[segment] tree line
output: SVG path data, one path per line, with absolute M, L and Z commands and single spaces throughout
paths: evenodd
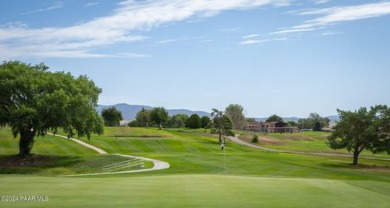
M 211 123 L 211 119 L 207 116 L 200 117 L 199 115 L 193 114 L 189 116 L 186 114 L 177 114 L 170 117 L 167 111 L 164 107 L 157 107 L 149 110 L 142 108 L 136 115 L 135 120 L 131 121 L 127 126 L 134 127 L 158 127 L 159 129 L 166 128 L 184 128 L 184 127 L 196 129 L 197 128 L 210 128 Z
M 157 107 L 150 110 L 143 108 L 136 114 L 135 120 L 131 121 L 127 126 L 134 127 L 157 127 L 161 129 L 164 128 L 184 128 L 184 127 L 196 129 L 199 128 L 212 128 L 212 119 L 208 116 L 203 116 L 201 117 L 197 114 L 193 114 L 189 116 L 186 114 L 177 114 L 170 117 L 167 111 L 164 107 Z M 246 124 L 246 119 L 244 115 L 244 109 L 241 105 L 235 104 L 231 104 L 225 109 L 224 114 L 230 121 L 233 129 L 244 129 Z M 106 126 L 119 126 L 120 122 L 123 118 L 121 112 L 114 107 L 113 107 L 102 110 L 102 115 L 104 122 Z M 210 113 L 211 117 L 213 117 L 213 113 Z
M 136 115 L 135 120 L 131 121 L 127 126 L 134 127 L 143 127 L 174 128 L 211 128 L 212 121 L 209 116 L 200 116 L 196 114 L 189 115 L 185 114 L 177 114 L 170 117 L 164 107 L 158 107 L 149 110 L 142 108 Z M 267 118 L 265 122 L 283 122 L 287 123 L 289 127 L 296 127 L 300 129 L 320 131 L 324 128 L 329 126 L 330 118 L 322 117 L 316 113 L 311 113 L 308 118 L 299 119 L 297 122 L 293 121 L 284 121 L 283 118 L 275 114 Z M 246 118 L 244 113 L 245 111 L 241 105 L 237 104 L 231 104 L 226 107 L 224 113 L 230 120 L 232 124 L 232 129 L 241 130 L 245 130 L 248 122 L 256 122 L 255 118 Z M 122 114 L 114 107 L 103 109 L 102 114 L 106 126 L 119 126 L 122 119 Z
M 231 108 L 230 105 L 225 112 L 216 109 L 212 109 L 211 118 L 207 116 L 200 117 L 200 116 L 196 114 L 192 114 L 189 118 L 187 114 L 177 114 L 170 117 L 164 107 L 158 107 L 148 110 L 144 108 L 137 112 L 135 120 L 131 121 L 127 126 L 134 127 L 157 127 L 161 130 L 163 127 L 168 128 L 183 128 L 185 127 L 195 129 L 202 128 L 211 129 L 209 133 L 218 134 L 220 144 L 225 137 L 226 136 L 235 136 L 232 130 L 234 127 L 232 120 L 228 115 L 235 115 L 233 114 L 227 114 Z M 121 112 L 114 107 L 102 110 L 102 115 L 106 125 L 109 126 L 119 126 L 119 123 L 122 118 Z M 239 118 L 244 120 L 246 118 L 237 116 L 233 118 Z M 241 122 L 240 125 L 244 125 Z M 241 107 L 242 111 L 244 109 Z M 241 128 L 243 126 L 238 126 Z
M 96 111 L 98 97 L 101 91 L 87 76 L 81 76 L 75 77 L 69 73 L 61 72 L 50 72 L 45 64 L 32 65 L 17 61 L 5 61 L 0 66 L 0 126 L 10 126 L 14 137 L 20 136 L 19 145 L 19 156 L 24 158 L 29 156 L 36 136 L 44 136 L 49 131 L 55 133 L 61 128 L 69 137 L 75 136 L 79 137 L 86 136 L 90 138 L 92 134 L 102 134 L 104 130 L 103 125 L 118 126 L 122 116 L 120 112 L 113 108 L 102 112 L 102 118 Z M 386 105 L 376 105 L 369 108 L 363 107 L 355 111 L 347 111 L 337 110 L 340 118 L 329 137 L 327 144 L 334 149 L 346 149 L 353 153 L 353 164 L 357 165 L 359 156 L 362 151 L 367 150 L 376 153 L 386 152 L 390 155 L 390 108 Z M 179 128 L 183 127 L 194 128 L 210 128 L 212 133 L 217 133 L 220 143 L 223 137 L 233 135 L 232 129 L 245 129 L 246 123 L 256 121 L 252 118 L 245 118 L 243 106 L 236 104 L 231 104 L 223 111 L 212 109 L 211 118 L 205 116 L 200 118 L 196 113 L 190 116 L 180 114 L 169 117 L 168 113 L 162 106 L 149 110 L 143 109 L 137 113 L 135 121 L 131 122 L 130 126 L 155 126 L 161 129 L 165 127 Z M 305 129 L 320 130 L 329 125 L 329 119 L 322 117 L 315 113 L 311 113 L 307 119 L 301 119 L 296 122 L 288 122 L 289 125 Z M 266 120 L 270 122 L 284 122 L 280 116 L 272 115 Z

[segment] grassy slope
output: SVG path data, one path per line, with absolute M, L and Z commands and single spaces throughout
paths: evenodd
M 258 145 L 269 148 L 284 150 L 302 151 L 309 152 L 315 152 L 338 153 L 343 153 L 347 155 L 348 151 L 344 149 L 338 150 L 334 150 L 329 147 L 326 143 L 328 141 L 327 138 L 330 133 L 324 132 L 307 131 L 303 132 L 295 133 L 287 133 L 281 134 L 277 133 L 263 134 L 256 133 L 244 131 L 241 131 L 240 134 L 241 134 L 240 138 L 250 143 L 253 135 L 259 135 L 259 141 Z M 368 151 L 363 151 L 361 155 L 363 156 L 389 158 L 388 154 L 373 154 Z M 262 141 L 262 137 L 272 138 L 276 142 Z
M 128 207 L 132 205 L 136 207 L 181 207 L 186 206 L 199 207 L 305 207 L 370 207 L 374 201 L 376 207 L 390 207 L 390 176 L 389 171 L 390 162 L 375 160 L 361 160 L 362 165 L 358 167 L 349 166 L 350 158 L 307 156 L 265 152 L 231 143 L 227 144 L 225 154 L 220 150 L 216 138 L 211 137 L 200 130 L 190 130 L 174 129 L 167 131 L 160 131 L 152 129 L 126 128 L 107 128 L 105 136 L 95 136 L 89 142 L 106 150 L 113 153 L 123 153 L 144 156 L 163 160 L 169 162 L 172 167 L 167 170 L 153 172 L 111 176 L 103 176 L 82 178 L 46 177 L 31 177 L 8 175 L 0 175 L 0 195 L 46 195 L 51 199 L 47 202 L 0 202 L 1 207 L 3 203 L 8 206 L 21 206 L 25 205 L 38 207 L 45 206 L 57 206 L 72 207 L 76 205 L 81 207 L 112 206 Z M 151 138 L 141 138 L 140 135 L 160 136 Z M 87 160 L 89 155 L 78 156 Z M 35 151 L 42 151 L 38 144 Z
M 134 128 L 122 128 L 120 130 L 125 137 L 116 137 L 117 128 L 108 128 L 105 135 L 93 137 L 90 142 L 91 144 L 102 148 L 112 153 L 120 152 L 120 153 L 136 155 L 159 159 L 169 162 L 172 165 L 170 169 L 157 172 L 145 173 L 141 175 L 150 175 L 189 174 L 219 174 L 242 175 L 253 175 L 270 177 L 286 177 L 338 179 L 356 179 L 390 181 L 389 171 L 390 162 L 377 160 L 361 160 L 361 166 L 357 168 L 349 165 L 351 158 L 329 157 L 313 156 L 266 152 L 249 148 L 233 143 L 228 143 L 225 152 L 221 151 L 216 139 L 200 130 L 171 129 L 163 131 Z M 133 132 L 138 132 L 141 131 L 149 131 L 162 138 L 142 138 L 135 136 Z
M 84 147 L 76 143 L 69 140 L 63 139 L 49 135 L 44 136 L 46 137 L 39 137 L 35 138 L 34 146 L 32 150 L 32 154 L 66 155 L 89 155 L 96 154 L 96 152 L 90 149 Z M 4 155 L 17 154 L 18 152 L 18 138 L 14 139 L 9 128 L 0 128 L 0 154 Z
M 9 128 L 2 128 L 0 131 L 0 174 L 5 174 L 16 173 L 27 174 L 50 175 L 67 174 L 86 173 L 101 172 L 102 166 L 113 163 L 124 161 L 129 159 L 118 156 L 110 155 L 99 155 L 95 151 L 78 144 L 70 140 L 65 139 L 49 135 L 42 137 L 35 138 L 34 146 L 32 150 L 33 158 L 21 161 L 16 161 L 15 156 L 18 152 L 18 138 L 14 139 Z M 13 167 L 9 165 L 9 161 L 15 161 L 14 163 L 20 164 L 23 163 L 24 165 L 17 167 Z M 150 168 L 153 164 L 147 161 L 144 168 Z

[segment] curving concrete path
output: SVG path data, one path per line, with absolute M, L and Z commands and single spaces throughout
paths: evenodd
M 287 153 L 293 154 L 308 155 L 328 156 L 345 157 L 352 157 L 352 154 L 337 153 L 333 153 L 313 152 L 305 152 L 299 151 L 283 150 L 273 149 L 260 146 L 249 143 L 246 142 L 238 138 L 239 135 L 234 136 L 236 137 L 229 136 L 228 138 L 232 141 L 236 143 L 254 148 L 272 152 Z M 382 160 L 386 161 L 390 161 L 390 158 L 382 158 L 374 157 L 360 156 L 359 158 L 369 159 Z
M 71 140 L 84 146 L 93 150 L 94 150 L 100 154 L 108 154 L 107 152 L 99 148 L 84 142 L 78 139 L 70 138 L 69 138 L 65 136 L 49 133 L 47 134 L 59 137 L 66 139 Z
M 112 154 L 115 155 L 130 158 L 144 160 L 153 162 L 154 166 L 152 168 L 146 169 L 135 170 L 125 171 L 110 172 L 94 173 L 81 174 L 63 175 L 61 176 L 85 176 L 102 175 L 119 174 L 132 173 L 143 172 L 161 170 L 170 168 L 170 164 L 166 162 L 158 160 L 142 157 L 129 155 L 121 154 Z M 97 152 L 100 154 L 109 154 L 105 151 L 95 146 L 89 144 L 78 139 L 70 138 L 69 138 L 65 136 L 52 134 L 53 133 L 48 133 L 48 134 L 66 139 L 68 139 L 80 144 Z

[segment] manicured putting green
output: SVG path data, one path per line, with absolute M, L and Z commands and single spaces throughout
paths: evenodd
M 0 202 L 0 207 L 15 207 L 19 206 L 42 207 L 178 207 L 302 207 L 390 207 L 390 187 L 388 183 L 372 181 L 350 181 L 292 178 L 272 178 L 240 176 L 206 175 L 172 175 L 168 176 L 145 176 L 109 178 L 97 178 L 35 177 L 5 176 L 0 178 L 1 189 L 0 196 L 39 196 L 48 197 L 48 201 L 39 202 L 35 201 Z M 31 183 L 36 184 L 31 187 Z

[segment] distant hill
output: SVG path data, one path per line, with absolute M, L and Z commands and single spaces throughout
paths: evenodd
M 119 103 L 121 104 L 109 105 L 98 105 L 97 110 L 99 114 L 100 114 L 102 110 L 107 108 L 114 107 L 121 112 L 124 120 L 130 121 L 135 119 L 137 112 L 138 112 L 143 108 L 147 109 L 148 110 L 153 108 L 154 107 L 143 105 L 131 105 L 123 103 Z M 186 114 L 189 116 L 193 114 L 198 114 L 200 117 L 205 116 L 209 116 L 210 118 L 210 113 L 202 111 L 193 111 L 185 109 L 166 109 L 168 112 L 170 116 L 172 116 L 178 114 Z
M 330 116 L 327 116 L 327 118 L 328 118 L 332 121 L 339 121 L 340 119 L 338 115 L 334 115 Z

